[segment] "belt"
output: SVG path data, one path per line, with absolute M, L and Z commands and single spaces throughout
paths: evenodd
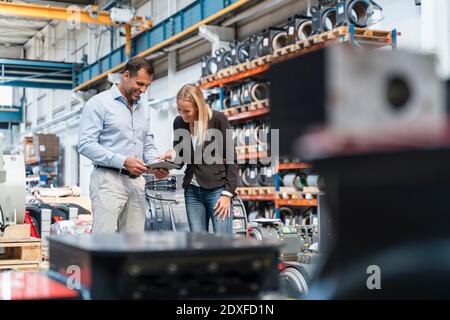
M 95 168 L 99 168 L 116 172 L 120 174 L 125 175 L 132 179 L 135 179 L 139 177 L 139 176 L 134 175 L 129 172 L 128 170 L 124 169 L 120 169 L 112 167 L 103 166 L 99 165 L 95 165 Z

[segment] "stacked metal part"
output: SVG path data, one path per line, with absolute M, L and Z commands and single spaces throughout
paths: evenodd
M 366 28 L 375 22 L 373 18 L 376 10 L 382 11 L 382 7 L 372 0 L 337 0 L 331 4 L 323 5 L 319 5 L 319 7 L 312 7 L 311 9 L 313 34 L 329 31 L 339 26 L 352 25 L 362 28 Z
M 177 180 L 175 176 L 171 176 L 167 178 L 163 179 L 157 179 L 153 176 L 149 176 L 146 183 L 146 188 L 152 190 L 175 190 L 177 187 Z
M 256 102 L 260 102 L 269 98 L 269 91 L 267 82 L 258 81 L 254 81 L 250 80 L 230 87 L 224 90 L 223 103 L 221 102 L 220 93 L 214 92 L 209 94 L 207 101 L 211 107 L 215 110 L 219 110 L 242 106 Z
M 231 44 L 230 49 L 221 48 L 215 51 L 213 55 L 206 55 L 201 58 L 202 68 L 202 76 L 213 74 L 222 69 L 238 64 L 244 63 L 266 55 L 273 54 L 275 50 L 305 39 L 315 34 L 328 31 L 340 26 L 351 25 L 362 28 L 365 28 L 375 23 L 374 16 L 376 11 L 383 11 L 382 7 L 372 0 L 333 0 L 310 8 L 310 16 L 303 14 L 296 15 L 291 18 L 281 27 L 270 27 L 257 34 L 252 35 L 241 41 Z
M 272 166 L 268 165 L 258 165 L 246 165 L 242 166 L 239 170 L 239 174 L 238 185 L 245 187 L 267 187 L 275 185 L 275 170 Z
M 320 257 L 317 252 L 318 244 L 318 229 L 317 225 L 298 225 L 284 224 L 280 219 L 255 219 L 250 223 L 249 232 L 250 237 L 260 240 L 271 239 L 280 241 L 283 244 L 280 257 L 281 261 L 281 268 L 279 276 L 281 291 L 289 298 L 300 298 L 309 292 L 309 286 Z
M 247 214 L 245 206 L 241 199 L 239 197 L 235 197 L 233 200 L 233 234 L 239 235 L 244 237 L 248 237 L 248 227 Z
M 267 121 L 251 121 L 247 123 L 235 125 L 233 128 L 233 138 L 236 146 L 240 147 L 247 146 L 252 146 L 257 147 L 258 151 L 268 151 L 270 142 L 270 127 Z
M 291 187 L 298 191 L 303 191 L 303 187 L 316 187 L 320 190 L 323 190 L 325 185 L 323 178 L 321 176 L 313 174 L 307 174 L 303 172 L 293 173 L 291 172 L 284 175 L 282 179 L 283 186 L 287 187 Z

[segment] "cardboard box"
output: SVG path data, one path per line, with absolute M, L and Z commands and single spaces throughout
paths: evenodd
M 53 134 L 36 134 L 33 139 L 34 143 L 34 155 L 37 159 L 44 160 L 52 161 L 54 160 L 58 160 L 60 149 L 59 142 L 59 137 Z

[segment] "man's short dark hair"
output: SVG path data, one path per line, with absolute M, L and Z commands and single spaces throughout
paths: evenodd
M 124 71 L 128 71 L 130 72 L 130 76 L 136 76 L 137 72 L 141 69 L 144 69 L 151 77 L 154 73 L 154 71 L 153 67 L 150 62 L 146 59 L 145 58 L 136 56 L 137 57 L 133 57 L 128 60 L 125 66 Z

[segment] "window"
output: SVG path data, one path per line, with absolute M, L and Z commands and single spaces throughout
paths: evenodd
M 5 106 L 11 106 L 13 105 L 12 88 L 13 87 L 4 86 L 0 86 L 0 105 Z

